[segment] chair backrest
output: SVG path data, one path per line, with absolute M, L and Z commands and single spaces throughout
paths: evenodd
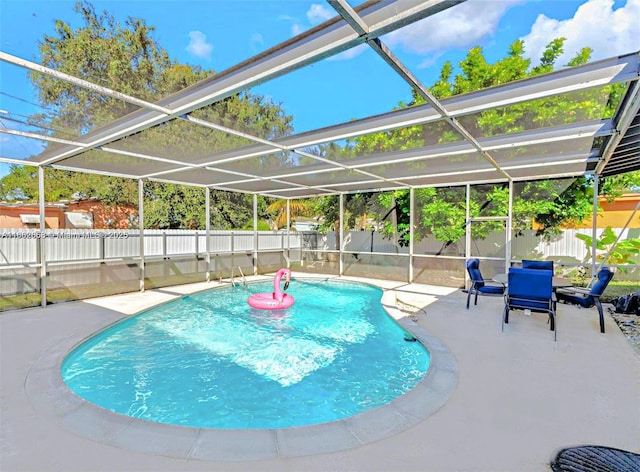
M 475 258 L 467 260 L 466 264 L 467 270 L 472 281 L 477 286 L 484 286 L 484 280 L 482 276 L 481 272 L 479 268 L 479 259 Z
M 553 261 L 539 260 L 522 260 L 522 268 L 529 269 L 534 269 L 549 270 L 553 271 Z
M 603 267 L 597 274 L 597 280 L 592 287 L 590 291 L 590 295 L 601 296 L 606 288 L 608 284 L 613 278 L 614 274 L 608 267 Z
M 510 268 L 508 275 L 508 296 L 516 298 L 532 300 L 549 300 L 552 296 L 553 287 L 552 286 L 552 280 L 553 276 L 552 271 L 548 270 L 517 268 Z

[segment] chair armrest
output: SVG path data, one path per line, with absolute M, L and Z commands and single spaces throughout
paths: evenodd
M 505 283 L 489 279 L 485 279 L 484 281 L 485 285 L 500 286 L 505 286 Z
M 576 287 L 573 286 L 569 287 L 559 287 L 556 291 L 568 294 L 573 294 L 590 295 L 591 293 L 590 289 L 580 287 Z
M 576 293 L 586 294 L 590 294 L 591 290 L 586 288 L 580 287 L 571 287 L 567 289 L 570 290 Z

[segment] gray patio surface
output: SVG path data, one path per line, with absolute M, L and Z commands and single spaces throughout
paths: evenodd
M 434 286 L 370 280 L 384 289 L 383 304 L 393 316 L 431 349 L 435 368 L 421 385 L 392 404 L 343 422 L 274 431 L 218 431 L 165 426 L 113 414 L 79 399 L 67 389 L 59 377 L 60 362 L 69 349 L 98 330 L 143 309 L 193 291 L 214 287 L 217 283 L 189 285 L 10 312 L 0 314 L 1 471 L 189 471 L 193 470 L 256 471 L 325 471 L 544 471 L 557 449 L 582 444 L 596 444 L 640 452 L 640 359 L 610 316 L 606 316 L 606 334 L 599 333 L 597 312 L 559 304 L 557 325 L 559 338 L 556 343 L 543 315 L 526 316 L 515 311 L 503 333 L 500 329 L 502 297 L 480 297 L 477 305 L 465 310 L 466 295 L 462 291 Z

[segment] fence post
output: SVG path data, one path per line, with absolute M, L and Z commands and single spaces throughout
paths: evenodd
M 104 263 L 105 255 L 105 239 L 107 238 L 102 237 L 100 238 L 99 239 L 99 258 L 101 261 L 101 263 Z
M 168 258 L 167 257 L 167 242 L 166 231 L 163 231 L 162 234 L 162 254 L 164 259 Z

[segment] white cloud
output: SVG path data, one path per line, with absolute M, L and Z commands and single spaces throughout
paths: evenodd
M 320 4 L 312 4 L 306 13 L 307 20 L 311 26 L 315 26 L 337 15 L 336 12 Z M 279 19 L 292 22 L 291 31 L 292 36 L 296 36 L 307 30 L 307 26 L 303 24 L 296 18 L 288 16 L 280 16 Z
M 305 27 L 297 23 L 294 23 L 291 28 L 292 34 L 292 36 L 296 36 L 300 34 L 305 31 Z
M 264 45 L 264 40 L 263 36 L 259 33 L 255 33 L 251 35 L 250 41 L 250 45 L 251 49 L 255 52 L 256 51 L 262 50 L 262 49 Z
M 307 18 L 312 25 L 316 25 L 321 23 L 337 15 L 335 11 L 324 6 L 319 4 L 312 4 L 306 14 Z
M 306 13 L 306 18 L 311 26 L 315 26 L 324 22 L 338 15 L 336 11 L 321 4 L 312 4 Z M 332 56 L 327 60 L 348 60 L 362 53 L 366 49 L 366 45 L 360 45 L 343 52 L 334 56 Z M 292 35 L 295 36 L 309 29 L 305 26 L 297 22 L 292 25 Z
M 539 63 L 540 58 L 547 44 L 555 38 L 565 37 L 564 52 L 556 61 L 556 65 L 561 66 L 566 65 L 582 47 L 590 47 L 593 51 L 591 60 L 595 60 L 640 50 L 640 0 L 627 0 L 626 4 L 614 11 L 614 0 L 588 0 L 578 8 L 573 18 L 565 20 L 557 20 L 540 14 L 531 28 L 531 32 L 523 37 L 526 54 L 531 58 L 534 65 Z
M 206 42 L 206 35 L 199 31 L 192 31 L 189 33 L 190 41 L 186 49 L 189 53 L 199 58 L 207 60 L 211 60 L 211 53 L 213 49 L 213 45 Z
M 479 0 L 470 0 L 463 3 L 388 34 L 383 39 L 390 47 L 398 47 L 407 52 L 422 55 L 430 54 L 437 57 L 444 51 L 456 48 L 466 49 L 482 44 L 483 40 L 495 33 L 500 20 L 506 11 L 525 0 L 490 2 Z M 425 60 L 429 63 L 433 58 Z

